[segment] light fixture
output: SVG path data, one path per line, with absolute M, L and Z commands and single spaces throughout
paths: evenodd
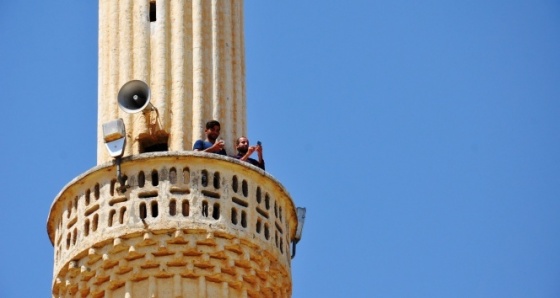
M 296 208 L 297 214 L 297 219 L 298 223 L 297 224 L 296 231 L 293 242 L 292 243 L 292 254 L 291 258 L 293 259 L 295 257 L 296 253 L 296 245 L 300 240 L 302 236 L 303 227 L 305 219 L 306 209 L 307 208 L 302 207 L 298 207 Z
M 102 124 L 103 137 L 106 147 L 109 152 L 110 156 L 115 158 L 120 157 L 123 155 L 126 142 L 126 134 L 124 122 L 121 118 Z
M 106 147 L 111 157 L 115 158 L 115 162 L 117 167 L 117 178 L 120 184 L 120 188 L 118 190 L 122 192 L 126 191 L 125 182 L 122 176 L 121 171 L 121 158 L 124 152 L 125 147 L 126 143 L 126 132 L 124 122 L 121 118 L 102 124 L 103 135 L 103 139 Z

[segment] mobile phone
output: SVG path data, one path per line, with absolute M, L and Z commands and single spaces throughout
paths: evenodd
M 257 145 L 259 146 L 263 146 L 262 145 L 261 141 L 257 141 Z

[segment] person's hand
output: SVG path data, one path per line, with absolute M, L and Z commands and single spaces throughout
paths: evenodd
M 256 151 L 260 154 L 262 154 L 262 145 L 258 145 L 256 146 L 255 147 L 255 151 Z
M 251 154 L 256 150 L 256 147 L 254 146 L 250 146 L 248 149 L 247 153 L 250 155 Z
M 211 148 L 212 148 L 212 152 L 216 152 L 222 150 L 224 148 L 225 142 L 222 140 L 218 140 L 220 141 L 217 141 L 213 144 Z

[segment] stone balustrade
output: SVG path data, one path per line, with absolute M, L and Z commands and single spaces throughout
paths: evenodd
M 136 155 L 122 160 L 121 171 L 126 189 L 121 191 L 116 167 L 113 163 L 102 164 L 77 177 L 60 192 L 51 207 L 47 225 L 49 237 L 54 246 L 54 261 L 53 297 L 74 297 L 78 295 L 96 297 L 124 297 L 125 293 L 146 296 L 146 291 L 155 295 L 168 289 L 177 297 L 192 290 L 201 291 L 197 297 L 291 297 L 290 263 L 291 259 L 290 247 L 297 225 L 296 209 L 289 195 L 282 185 L 266 172 L 247 163 L 227 157 L 199 152 L 159 152 Z

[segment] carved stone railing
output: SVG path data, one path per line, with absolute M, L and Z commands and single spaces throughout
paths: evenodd
M 282 185 L 266 172 L 247 163 L 227 157 L 197 152 L 164 152 L 143 154 L 122 159 L 121 171 L 127 189 L 121 192 L 115 164 L 101 164 L 79 176 L 63 188 L 52 204 L 47 224 L 48 234 L 54 246 L 54 260 L 53 297 L 82 296 L 103 297 L 109 293 L 116 297 L 144 293 L 158 294 L 171 289 L 177 297 L 188 288 L 192 295 L 193 288 L 204 292 L 210 297 L 289 297 L 291 293 L 290 261 L 291 257 L 290 244 L 293 240 L 297 224 L 296 209 L 289 195 Z

